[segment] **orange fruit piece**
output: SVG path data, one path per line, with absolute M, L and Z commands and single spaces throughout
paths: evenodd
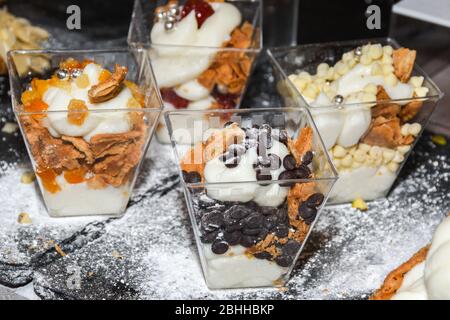
M 88 109 L 84 101 L 82 100 L 75 99 L 71 99 L 68 106 L 68 113 L 67 118 L 69 123 L 75 125 L 81 126 L 84 122 L 88 115 Z
M 38 169 L 37 168 L 36 173 L 39 176 L 44 187 L 47 191 L 54 194 L 55 193 L 59 192 L 61 189 L 56 180 L 57 175 L 53 169 L 42 169 L 44 170 Z

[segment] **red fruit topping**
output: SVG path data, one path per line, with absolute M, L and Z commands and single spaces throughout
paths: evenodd
M 234 109 L 236 106 L 236 100 L 238 97 L 237 95 L 229 94 L 223 94 L 216 91 L 212 93 L 213 97 L 214 97 L 218 104 L 220 104 L 223 109 Z
M 197 20 L 198 26 L 198 28 L 200 28 L 206 19 L 211 16 L 214 12 L 213 8 L 211 7 L 209 3 L 203 0 L 187 0 L 183 7 L 182 11 L 181 12 L 181 19 L 182 19 L 186 16 L 193 10 L 195 10 L 195 15 Z
M 161 92 L 162 99 L 167 102 L 172 104 L 176 109 L 183 109 L 188 107 L 189 101 L 177 95 L 175 91 L 173 89 L 169 88 L 164 88 L 160 90 Z

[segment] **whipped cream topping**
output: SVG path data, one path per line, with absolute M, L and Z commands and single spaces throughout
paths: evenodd
M 450 300 L 450 217 L 447 217 L 438 227 L 433 237 L 431 245 L 425 261 L 417 265 L 406 274 L 400 288 L 392 299 L 399 300 L 422 299 L 422 300 L 431 299 L 435 300 L 439 299 Z
M 82 136 L 88 143 L 93 135 L 104 133 L 123 133 L 131 130 L 131 124 L 127 111 L 109 112 L 89 112 L 85 120 L 81 125 L 77 125 L 69 123 L 67 113 L 69 104 L 72 99 L 83 100 L 89 111 L 99 110 L 126 109 L 130 99 L 133 98 L 131 90 L 125 86 L 117 96 L 105 102 L 92 104 L 89 100 L 88 95 L 89 89 L 94 85 L 98 84 L 100 75 L 102 68 L 97 64 L 91 63 L 86 65 L 82 74 L 87 76 L 89 80 L 89 86 L 82 88 L 78 87 L 75 81 L 70 80 L 70 87 L 66 88 L 51 86 L 47 89 L 43 95 L 43 101 L 48 105 L 48 109 L 47 117 L 43 119 L 43 123 L 47 128 L 52 136 L 59 137 L 62 135 L 75 136 Z
M 152 54 L 152 64 L 155 74 L 156 79 L 160 87 L 169 87 L 183 84 L 193 80 L 209 67 L 218 49 L 213 48 L 220 48 L 223 42 L 228 40 L 232 31 L 241 24 L 242 16 L 240 12 L 233 4 L 227 3 L 210 3 L 214 11 L 212 15 L 206 19 L 200 28 L 198 28 L 194 10 L 192 11 L 178 23 L 174 30 L 167 31 L 164 27 L 164 22 L 158 22 L 154 24 L 150 36 L 152 44 L 156 45 Z M 210 47 L 211 49 L 186 48 L 181 46 L 202 47 Z M 167 47 L 157 46 L 158 45 L 168 45 Z
M 289 188 L 287 187 L 281 187 L 275 183 L 265 186 L 256 183 L 256 172 L 253 166 L 257 161 L 258 156 L 256 147 L 248 149 L 246 153 L 242 155 L 239 164 L 234 168 L 227 168 L 224 163 L 217 157 L 207 162 L 205 166 L 204 173 L 205 179 L 207 183 L 221 183 L 207 187 L 207 192 L 210 197 L 220 201 L 232 201 L 247 202 L 252 200 L 261 206 L 278 206 L 282 204 L 286 198 Z M 282 161 L 285 156 L 289 154 L 287 147 L 283 144 L 273 139 L 273 144 L 271 148 L 267 150 L 267 154 L 273 153 L 280 157 Z M 277 170 L 269 170 L 273 180 L 278 179 L 279 174 L 285 170 L 282 164 Z M 242 182 L 238 184 L 227 184 L 231 182 Z

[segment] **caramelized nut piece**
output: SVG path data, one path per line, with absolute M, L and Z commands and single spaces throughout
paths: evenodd
M 28 213 L 23 212 L 19 214 L 18 219 L 18 223 L 23 224 L 31 224 L 32 222 L 31 218 L 29 217 Z
M 122 67 L 117 64 L 115 66 L 115 70 L 111 77 L 107 78 L 108 79 L 96 85 L 92 86 L 88 93 L 89 98 L 91 103 L 98 103 L 106 101 L 111 99 L 118 95 L 122 87 L 122 84 L 127 74 L 128 70 L 126 67 Z

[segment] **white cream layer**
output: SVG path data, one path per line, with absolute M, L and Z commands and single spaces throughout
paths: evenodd
M 287 187 L 281 187 L 276 183 L 265 186 L 262 186 L 252 181 L 256 181 L 256 172 L 252 165 L 257 162 L 257 149 L 254 147 L 247 150 L 245 154 L 241 156 L 241 160 L 237 167 L 233 168 L 227 168 L 224 163 L 217 157 L 206 163 L 204 171 L 205 179 L 207 183 L 221 183 L 217 185 L 211 185 L 207 187 L 207 193 L 210 197 L 220 201 L 232 201 L 247 202 L 252 200 L 261 206 L 278 206 L 282 204 L 286 198 L 289 188 Z M 273 139 L 273 143 L 272 148 L 267 149 L 267 154 L 273 153 L 279 156 L 282 161 L 289 152 L 285 145 Z M 278 179 L 279 174 L 285 170 L 282 164 L 277 170 L 269 170 L 272 176 L 272 180 Z M 231 182 L 242 182 L 244 183 L 228 184 Z
M 207 18 L 199 29 L 197 26 L 197 22 L 194 11 L 190 12 L 185 18 L 179 21 L 175 29 L 169 31 L 165 30 L 163 21 L 154 24 L 150 35 L 152 44 L 156 45 L 152 53 L 152 64 L 159 87 L 170 87 L 182 84 L 193 80 L 209 67 L 218 49 L 213 48 L 220 48 L 224 41 L 228 40 L 232 31 L 241 24 L 242 18 L 241 14 L 235 6 L 229 3 L 210 3 L 215 13 Z M 209 47 L 213 49 L 186 48 L 182 46 L 203 47 Z M 170 45 L 166 47 L 158 46 L 158 45 Z
M 353 201 L 357 198 L 361 198 L 365 200 L 373 200 L 384 196 L 396 179 L 396 175 L 390 171 L 387 167 L 383 166 L 377 167 L 367 166 L 363 166 L 359 168 L 341 171 L 339 173 L 339 178 L 335 183 L 331 191 L 329 201 L 331 203 L 341 203 Z
M 99 215 L 106 214 L 121 214 L 124 212 L 129 199 L 129 186 L 125 185 L 117 188 L 109 185 L 101 189 L 89 189 L 86 182 L 75 184 L 71 184 L 66 181 L 62 174 L 55 179 L 61 189 L 58 193 L 50 193 L 42 187 L 44 200 L 51 216 L 63 217 L 64 216 Z
M 402 285 L 392 299 L 401 300 L 421 299 L 440 300 L 450 300 L 450 217 L 447 217 L 438 227 L 434 234 L 431 246 L 425 261 L 417 265 L 405 275 Z
M 203 250 L 206 260 L 206 275 L 208 286 L 215 289 L 224 288 L 253 287 L 264 286 L 273 286 L 275 281 L 281 278 L 287 272 L 288 268 L 284 268 L 279 266 L 274 262 L 262 259 L 250 258 L 245 255 L 245 247 L 238 245 L 230 247 L 226 253 L 221 255 L 214 254 L 211 250 L 211 245 L 203 245 Z
M 72 80 L 69 90 L 51 86 L 46 91 L 43 96 L 43 100 L 48 106 L 48 110 L 47 117 L 42 121 L 53 137 L 60 137 L 61 135 L 76 136 L 82 136 L 88 143 L 93 135 L 104 133 L 123 133 L 131 130 L 131 123 L 127 111 L 109 112 L 90 112 L 82 125 L 75 125 L 68 122 L 68 115 L 67 110 L 71 99 L 83 100 L 90 111 L 113 109 L 126 109 L 128 101 L 133 97 L 131 91 L 125 86 L 116 97 L 105 102 L 93 104 L 89 102 L 88 91 L 93 85 L 98 84 L 98 79 L 102 69 L 98 64 L 90 63 L 84 68 L 83 73 L 87 75 L 89 79 L 90 85 L 85 88 L 79 88 Z

